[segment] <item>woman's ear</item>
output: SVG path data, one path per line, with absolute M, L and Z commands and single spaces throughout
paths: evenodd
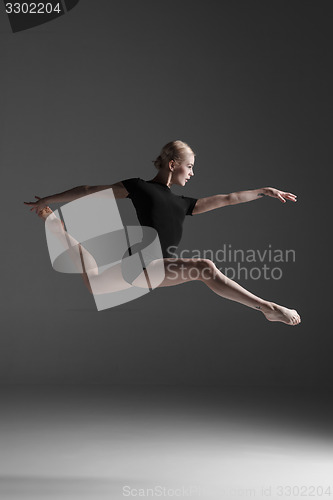
M 174 162 L 175 164 L 174 160 L 171 160 L 169 163 L 169 168 L 172 170 L 174 170 Z

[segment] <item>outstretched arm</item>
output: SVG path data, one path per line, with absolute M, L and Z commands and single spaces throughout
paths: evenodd
M 36 210 L 36 213 L 40 211 L 44 207 L 54 203 L 66 203 L 90 194 L 104 190 L 112 188 L 115 198 L 125 198 L 129 194 L 123 185 L 122 182 L 119 182 L 111 185 L 89 186 L 85 185 L 76 187 L 58 194 L 53 195 L 42 198 L 35 196 L 38 200 L 34 202 L 24 202 L 24 203 L 33 207 L 29 210 Z
M 280 201 L 284 203 L 288 200 L 296 202 L 297 198 L 296 195 L 273 188 L 269 187 L 252 190 L 235 192 L 225 195 L 221 194 L 199 199 L 197 201 L 193 211 L 193 215 L 202 213 L 226 206 L 255 200 L 264 196 L 268 196 L 279 199 Z

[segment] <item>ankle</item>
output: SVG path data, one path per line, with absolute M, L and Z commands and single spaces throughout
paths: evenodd
M 259 303 L 256 307 L 256 309 L 261 311 L 265 313 L 268 312 L 273 311 L 275 310 L 274 303 L 269 301 L 261 300 Z

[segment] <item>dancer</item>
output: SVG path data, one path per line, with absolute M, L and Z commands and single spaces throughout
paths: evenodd
M 44 220 L 49 217 L 49 228 L 56 234 L 66 234 L 72 245 L 72 258 L 82 273 L 83 280 L 91 293 L 106 293 L 127 288 L 133 286 L 124 280 L 121 270 L 121 265 L 112 267 L 99 274 L 97 265 L 92 255 L 78 242 L 64 231 L 63 225 L 48 206 L 53 203 L 65 203 L 93 193 L 112 188 L 115 198 L 131 198 L 141 225 L 153 227 L 157 231 L 161 245 L 165 275 L 159 287 L 172 286 L 195 280 L 202 282 L 220 296 L 240 303 L 263 313 L 267 320 L 282 322 L 289 325 L 297 325 L 302 320 L 296 311 L 258 297 L 224 275 L 210 259 L 171 258 L 172 252 L 178 245 L 182 235 L 183 223 L 186 215 L 195 215 L 226 206 L 252 201 L 264 196 L 276 198 L 284 203 L 288 200 L 296 203 L 296 195 L 270 187 L 227 194 L 220 194 L 199 199 L 176 195 L 170 190 L 173 185 L 184 186 L 193 177 L 195 156 L 189 145 L 181 141 L 174 141 L 165 145 L 154 162 L 158 172 L 154 178 L 148 181 L 137 178 L 128 179 L 111 185 L 91 186 L 79 186 L 64 192 L 42 198 L 36 196 L 35 202 L 24 202 Z M 146 269 L 132 283 L 136 286 L 147 287 Z M 152 261 L 147 267 L 148 275 L 152 276 L 160 261 Z

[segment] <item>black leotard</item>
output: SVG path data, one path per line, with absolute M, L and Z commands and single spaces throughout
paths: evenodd
M 181 239 L 184 219 L 186 215 L 191 215 L 197 200 L 198 199 L 183 196 L 175 195 L 167 185 L 153 181 L 146 181 L 139 178 L 133 178 L 121 181 L 129 194 L 127 197 L 131 199 L 135 208 L 139 222 L 143 226 L 149 226 L 155 229 L 158 234 L 161 246 L 163 257 L 171 257 L 168 247 L 177 247 Z

